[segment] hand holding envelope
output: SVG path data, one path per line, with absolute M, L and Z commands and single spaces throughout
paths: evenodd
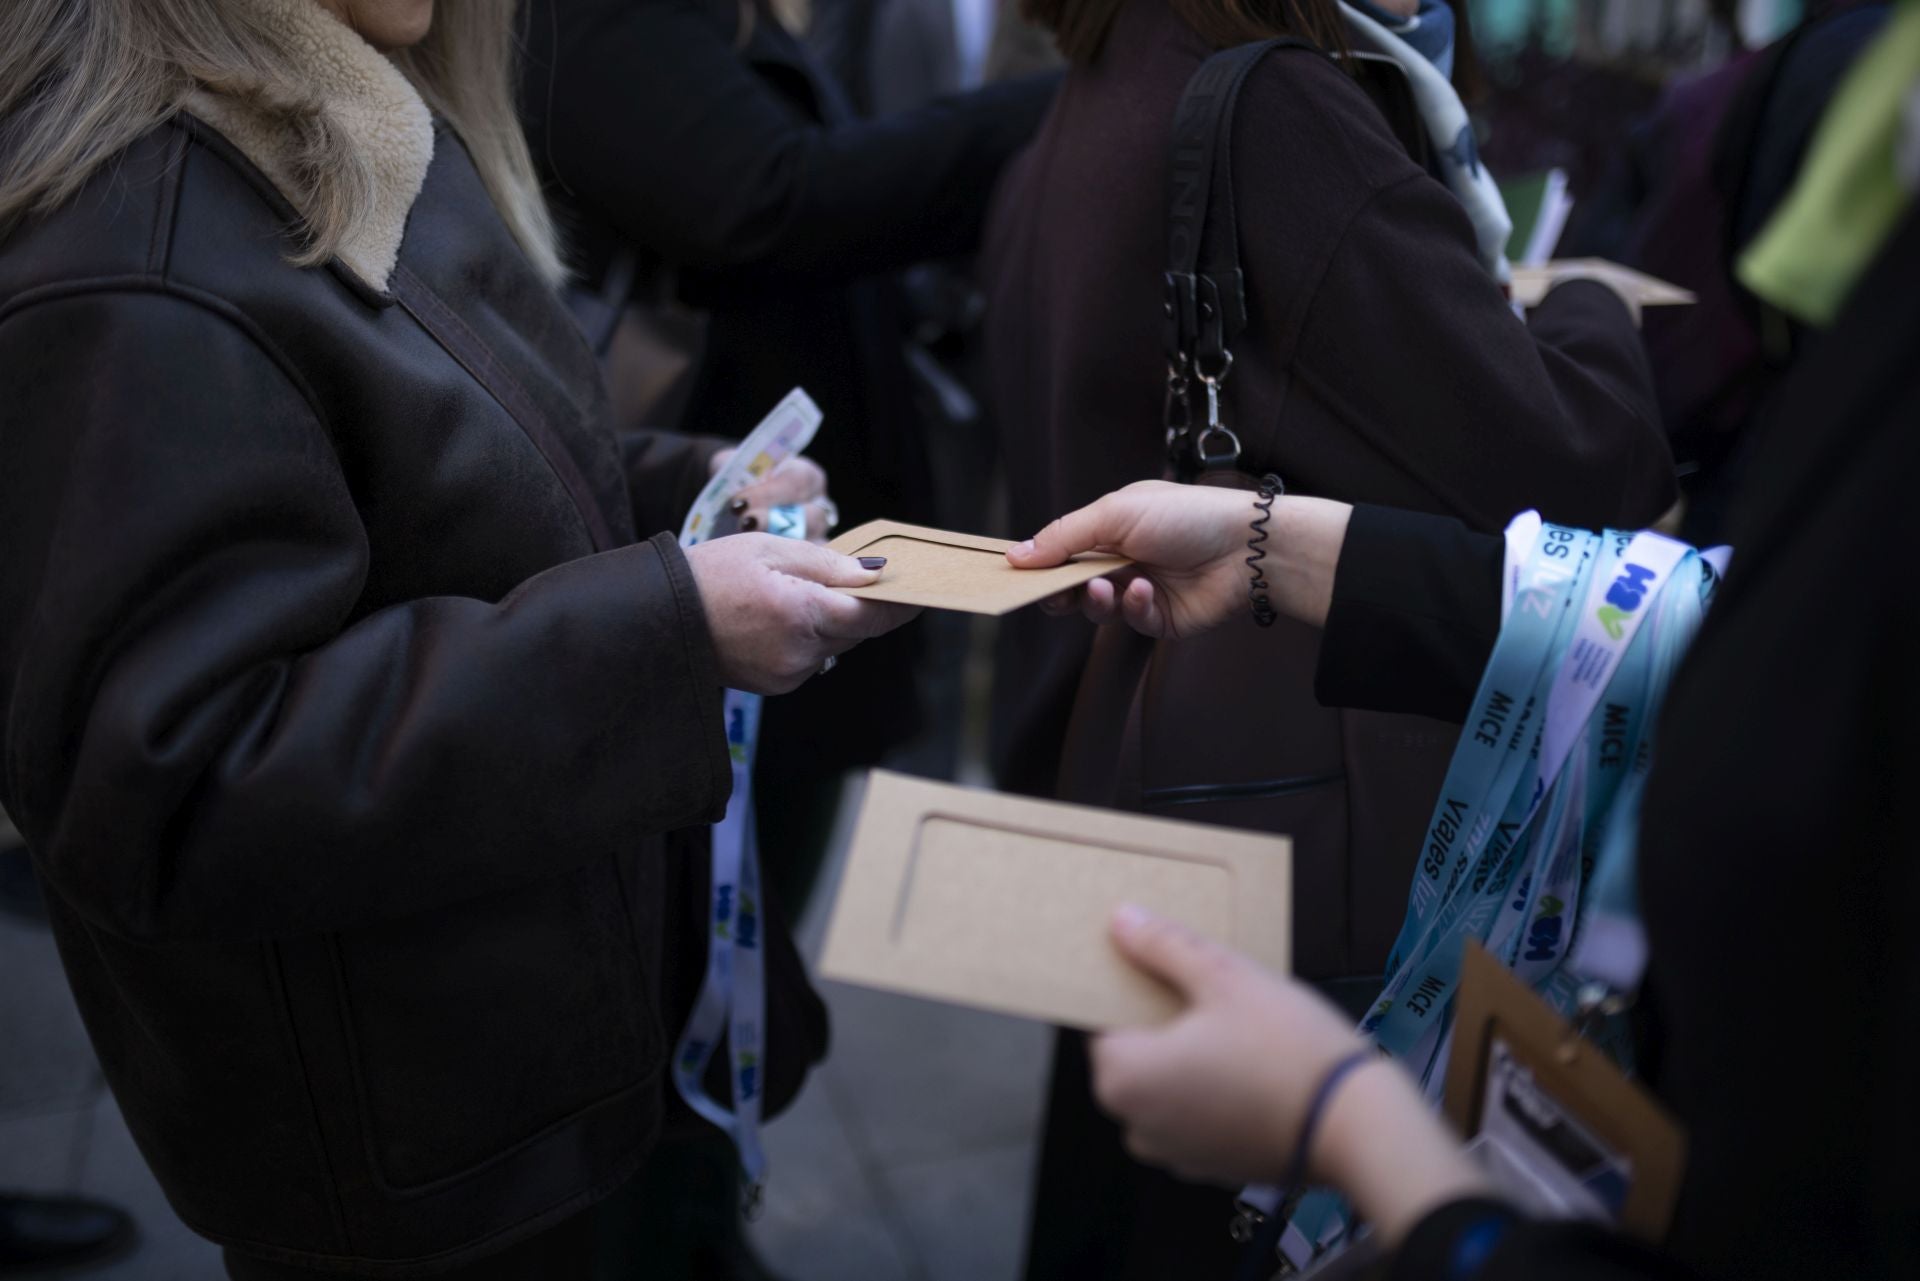
M 1698 300 L 1692 292 L 1642 272 L 1599 258 L 1553 260 L 1538 264 L 1514 266 L 1512 274 L 1511 297 L 1521 308 L 1530 309 L 1539 305 L 1556 285 L 1576 280 L 1591 280 L 1611 288 L 1628 306 L 1638 324 L 1643 308 L 1694 304 Z
M 877 583 L 844 590 L 857 598 L 997 616 L 1034 603 L 1130 565 L 1125 557 L 1092 554 L 1075 557 L 1066 564 L 1039 570 L 1016 569 L 1006 557 L 1011 541 L 938 530 L 889 521 L 873 521 L 839 535 L 828 545 L 831 550 L 858 557 L 885 557 L 886 567 Z

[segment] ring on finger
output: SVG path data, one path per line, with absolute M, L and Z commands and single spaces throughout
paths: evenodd
M 834 670 L 838 663 L 838 656 L 833 655 L 829 655 L 824 660 L 817 674 L 824 675 Z

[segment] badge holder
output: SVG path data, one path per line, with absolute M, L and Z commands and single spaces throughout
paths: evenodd
M 1615 997 L 1586 1001 L 1578 1022 L 1569 1023 L 1478 944 L 1469 944 L 1465 954 L 1446 1083 L 1444 1113 L 1505 1195 L 1530 1213 L 1545 1217 L 1593 1218 L 1614 1223 L 1637 1238 L 1658 1242 L 1668 1230 L 1684 1166 L 1687 1140 L 1678 1122 L 1643 1086 L 1627 1077 L 1591 1035 L 1597 1021 L 1619 1013 L 1625 1005 Z

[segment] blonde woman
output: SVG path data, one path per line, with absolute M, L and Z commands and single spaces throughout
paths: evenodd
M 663 833 L 716 819 L 730 787 L 720 688 L 782 692 L 902 615 L 828 590 L 872 581 L 872 571 L 818 547 L 748 534 L 680 552 L 669 534 L 707 474 L 717 441 L 616 437 L 604 426 L 593 360 L 553 298 L 560 264 L 511 109 L 507 0 L 8 0 L 0 16 L 0 789 L 40 867 L 69 976 L 126 1119 L 178 1212 L 226 1249 L 231 1276 L 577 1276 L 584 1270 L 580 1213 L 641 1165 L 659 1120 L 669 1034 L 657 1005 Z M 756 501 L 816 497 L 823 479 L 804 466 L 768 481 Z

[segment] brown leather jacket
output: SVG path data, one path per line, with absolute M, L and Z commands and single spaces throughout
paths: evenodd
M 38 860 L 68 975 L 115 1095 L 172 1204 L 195 1231 L 260 1255 L 372 1275 L 415 1276 L 503 1246 L 589 1204 L 629 1175 L 646 1154 L 670 1089 L 664 1069 L 679 1016 L 660 997 L 672 895 L 701 939 L 700 893 L 668 875 L 665 834 L 718 818 L 731 785 L 713 646 L 692 573 L 670 533 L 706 476 L 712 441 L 610 431 L 592 354 L 500 220 L 459 140 L 440 130 L 385 293 L 336 261 L 304 270 L 287 262 L 292 211 L 260 170 L 199 120 L 183 116 L 138 140 L 67 203 L 0 241 L 0 795 Z
M 1293 492 L 1452 514 L 1491 530 L 1528 506 L 1570 523 L 1640 525 L 1658 517 L 1674 497 L 1670 457 L 1657 425 L 1644 356 L 1624 306 L 1596 284 L 1563 285 L 1522 325 L 1476 258 L 1470 226 L 1456 199 L 1411 159 L 1372 100 L 1338 66 L 1308 52 L 1271 53 L 1250 76 L 1239 105 L 1233 160 L 1251 322 L 1237 342 L 1225 407 L 1245 449 L 1237 484 L 1274 470 Z M 1295 965 L 1309 978 L 1378 972 L 1402 915 L 1409 871 L 1456 731 L 1432 720 L 1322 709 L 1311 692 L 1319 637 L 1303 626 L 1234 624 L 1202 638 L 1154 645 L 1122 631 L 1023 614 L 1007 620 L 998 667 L 996 761 L 1008 786 L 1171 816 L 1291 833 L 1295 842 Z M 1097 60 L 1074 68 L 1032 148 L 1008 171 L 988 233 L 990 382 L 1005 446 L 1016 532 L 1023 537 L 1057 514 L 1163 468 L 1161 311 L 1169 140 L 1175 103 L 1210 48 L 1159 0 L 1128 0 Z

